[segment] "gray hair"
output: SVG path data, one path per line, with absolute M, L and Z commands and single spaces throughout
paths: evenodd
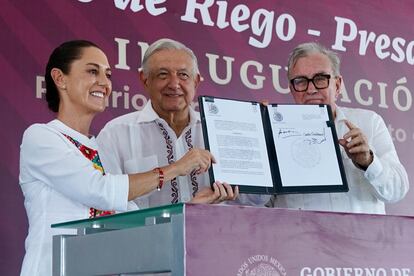
M 319 53 L 327 56 L 331 64 L 331 68 L 335 77 L 340 75 L 340 59 L 337 53 L 333 51 L 328 49 L 322 45 L 318 43 L 314 42 L 310 42 L 301 44 L 294 48 L 294 50 L 290 53 L 288 61 L 288 78 L 292 68 L 300 58 L 305 57 L 313 53 Z
M 193 64 L 193 72 L 194 76 L 199 73 L 198 63 L 197 58 L 192 50 L 180 42 L 170 39 L 166 38 L 162 38 L 152 43 L 146 51 L 143 58 L 142 65 L 142 69 L 145 75 L 148 76 L 149 71 L 148 64 L 149 58 L 155 53 L 162 50 L 180 50 L 184 51 L 191 57 Z

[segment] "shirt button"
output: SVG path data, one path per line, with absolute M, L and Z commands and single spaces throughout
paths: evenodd
M 183 202 L 187 202 L 191 199 L 190 198 L 185 196 L 185 197 L 182 198 Z

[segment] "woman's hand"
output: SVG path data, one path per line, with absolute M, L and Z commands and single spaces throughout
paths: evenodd
M 189 175 L 193 170 L 196 170 L 196 174 L 200 174 L 206 172 L 209 168 L 212 162 L 215 163 L 215 159 L 209 151 L 201 149 L 191 149 L 180 159 L 174 163 L 178 171 L 178 174 L 181 176 Z

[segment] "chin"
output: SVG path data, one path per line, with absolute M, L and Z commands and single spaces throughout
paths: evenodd
M 324 104 L 324 101 L 322 100 L 309 100 L 305 101 L 305 104 Z
M 96 114 L 97 113 L 102 113 L 104 110 L 105 112 L 106 106 L 100 106 L 98 107 L 93 107 L 95 108 L 91 109 L 91 112 Z
M 168 110 L 170 112 L 176 112 L 183 111 L 186 107 L 186 105 L 184 104 L 171 104 L 169 105 L 165 105 L 163 109 L 166 110 Z

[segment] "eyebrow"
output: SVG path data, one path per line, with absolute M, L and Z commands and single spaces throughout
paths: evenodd
M 317 75 L 323 75 L 328 74 L 330 75 L 331 73 L 326 72 L 322 71 L 320 71 L 315 73 L 310 77 L 312 78 Z M 307 78 L 307 76 L 305 75 L 299 75 L 292 78 L 292 79 L 296 78 L 300 78 L 302 77 Z
M 96 68 L 100 68 L 100 66 L 98 64 L 94 63 L 89 63 L 85 64 L 88 65 L 96 67 Z M 109 67 L 105 68 L 106 71 L 111 70 L 111 69 L 112 68 Z
M 168 71 L 175 71 L 179 72 L 184 71 L 191 71 L 191 69 L 185 68 L 173 69 L 165 67 L 158 67 L 160 68 L 155 68 L 151 70 L 154 71 L 163 71 L 161 70 Z

